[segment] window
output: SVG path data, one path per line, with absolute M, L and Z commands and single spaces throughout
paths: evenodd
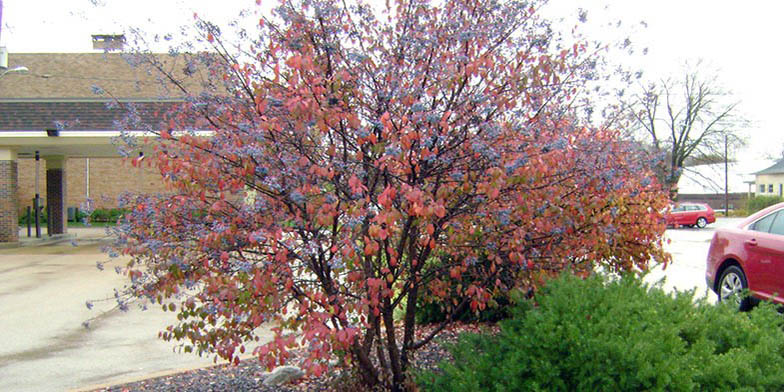
M 771 234 L 784 235 L 784 214 L 780 213 L 779 213 L 776 218 L 773 222 L 771 226 L 769 231 Z
M 765 186 L 764 184 L 760 184 L 759 187 L 759 193 L 765 193 Z
M 773 184 L 768 184 L 768 193 L 773 193 Z
M 758 220 L 749 226 L 749 230 L 761 232 L 769 232 L 769 230 L 773 221 L 777 214 L 778 213 L 774 212 Z

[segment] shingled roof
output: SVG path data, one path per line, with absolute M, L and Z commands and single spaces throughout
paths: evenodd
M 30 70 L 26 73 L 12 73 L 0 78 L 0 132 L 55 129 L 78 130 L 116 130 L 118 122 L 127 117 L 129 108 L 135 108 L 141 123 L 158 128 L 165 112 L 178 102 L 183 102 L 185 94 L 169 82 L 160 82 L 158 72 L 134 54 L 117 53 L 13 53 L 9 55 L 9 68 L 24 66 Z M 179 83 L 194 94 L 201 90 L 203 69 L 186 69 L 186 55 L 172 56 L 165 54 L 149 54 L 147 60 L 153 60 L 177 78 Z
M 755 175 L 774 174 L 784 174 L 784 159 L 777 161 L 774 165 L 762 170 L 755 173 L 754 172 Z
M 113 101 L 97 100 L 59 100 L 55 101 L 29 100 L 7 101 L 0 101 L 0 131 L 19 131 L 52 129 L 81 130 L 116 130 L 119 123 L 131 115 L 142 123 L 159 130 L 165 113 L 173 107 L 178 102 L 166 101 L 142 101 L 113 103 Z
M 135 55 L 120 53 L 10 53 L 9 58 L 9 68 L 23 66 L 29 69 L 28 73 L 13 73 L 0 78 L 0 100 L 7 99 L 78 98 L 93 99 L 97 98 L 138 99 L 183 98 L 182 92 L 158 80 L 157 73 Z M 198 92 L 202 75 L 196 73 L 184 74 L 185 56 L 170 56 L 166 54 L 151 54 L 152 58 L 156 59 L 184 85 L 194 92 Z

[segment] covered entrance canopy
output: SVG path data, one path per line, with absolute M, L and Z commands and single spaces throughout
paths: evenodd
M 14 242 L 18 240 L 19 176 L 18 159 L 34 158 L 36 150 L 46 166 L 45 195 L 53 215 L 53 232 L 64 232 L 67 210 L 64 206 L 66 190 L 65 162 L 70 158 L 103 158 L 120 156 L 112 140 L 119 135 L 118 129 L 139 129 L 135 136 L 146 136 L 144 131 L 160 129 L 168 112 L 175 106 L 185 102 L 185 98 L 199 93 L 210 76 L 201 66 L 199 54 L 188 55 L 108 53 L 102 51 L 94 53 L 9 53 L 8 68 L 24 68 L 30 72 L 14 72 L 0 77 L 0 242 Z M 176 84 L 158 77 L 161 69 L 168 70 L 176 80 Z
M 0 149 L 15 150 L 18 157 L 31 158 L 35 156 L 36 151 L 42 156 L 58 156 L 96 158 L 101 157 L 120 157 L 117 144 L 112 141 L 121 136 L 119 131 L 59 131 L 57 136 L 49 136 L 47 131 L 8 131 L 0 132 Z M 154 136 L 151 132 L 133 131 L 128 133 L 133 136 L 139 138 Z
M 65 161 L 70 157 L 103 158 L 121 156 L 115 141 L 121 134 L 117 131 L 6 131 L 0 132 L 0 242 L 18 242 L 18 216 L 20 205 L 18 198 L 18 159 L 40 157 L 46 169 L 45 182 L 45 197 L 49 206 L 50 234 L 62 234 L 67 232 L 66 185 Z M 133 137 L 141 139 L 153 135 L 148 132 L 134 131 L 127 134 Z

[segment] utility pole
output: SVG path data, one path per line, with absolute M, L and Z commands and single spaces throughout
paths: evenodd
M 725 181 L 725 195 L 724 214 L 726 218 L 728 215 L 728 182 L 728 150 L 727 135 L 725 132 L 724 136 L 725 152 L 724 150 Z

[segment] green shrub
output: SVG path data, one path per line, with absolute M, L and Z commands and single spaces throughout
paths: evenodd
M 115 223 L 122 216 L 126 213 L 126 209 L 115 208 L 111 209 L 96 209 L 92 211 L 89 216 L 91 222 L 102 222 Z M 26 225 L 26 210 L 22 210 L 19 215 L 19 225 Z M 40 214 L 40 223 L 47 223 L 46 209 L 44 207 Z M 78 211 L 76 221 L 81 222 L 83 218 L 88 215 L 82 211 Z M 34 217 L 31 211 L 31 224 L 34 224 Z
M 712 306 L 703 299 L 693 303 L 692 292 L 670 295 L 657 288 L 649 288 L 637 278 L 629 277 L 612 281 L 596 276 L 583 280 L 565 275 L 548 283 L 536 296 L 537 307 L 530 310 L 519 307 L 514 310 L 514 318 L 502 322 L 498 335 L 465 335 L 450 349 L 454 356 L 454 362 L 442 362 L 439 371 L 418 373 L 415 380 L 424 391 L 636 391 L 647 390 L 670 391 L 784 390 L 784 335 L 781 317 L 771 305 L 763 305 L 748 313 L 739 313 L 728 306 Z
M 20 226 L 26 226 L 27 223 L 26 218 L 27 220 L 26 213 L 26 209 L 20 212 L 18 218 L 18 222 Z M 44 207 L 39 214 L 39 224 L 43 224 L 47 223 L 47 217 L 46 210 Z M 30 217 L 30 221 L 31 227 L 35 225 L 34 211 L 31 208 Z
M 93 222 L 116 222 L 121 216 L 125 214 L 126 210 L 117 208 L 112 209 L 97 209 L 93 210 L 90 216 L 90 220 Z
M 97 222 L 106 222 L 110 220 L 109 210 L 105 209 L 94 209 L 90 215 L 90 221 Z
M 75 222 L 82 222 L 90 215 L 85 212 L 77 209 L 75 218 Z
M 729 217 L 740 217 L 744 218 L 748 216 L 749 214 L 747 210 L 745 209 L 738 209 L 734 210 L 730 210 L 729 213 Z M 723 216 L 723 213 L 717 213 L 717 216 Z
M 770 206 L 784 201 L 784 198 L 777 196 L 756 196 L 749 199 L 747 205 L 748 214 L 750 215 Z
M 510 317 L 510 309 L 511 303 L 508 298 L 500 296 L 493 299 L 484 310 L 476 312 L 467 307 L 464 311 L 456 315 L 455 320 L 466 322 L 496 322 Z M 416 314 L 417 324 L 437 323 L 445 320 L 446 314 L 442 303 L 438 302 L 422 302 L 417 305 Z
M 465 322 L 496 322 L 507 318 L 511 316 L 510 308 L 514 301 L 510 300 L 506 293 L 498 293 L 488 302 L 486 308 L 476 312 L 467 307 L 461 312 L 455 315 L 455 320 Z M 434 300 L 426 296 L 419 296 L 415 313 L 417 324 L 437 323 L 443 321 L 447 316 L 445 309 L 449 304 L 451 298 Z M 508 270 L 501 270 L 498 276 L 505 283 L 510 286 L 514 285 L 514 274 Z M 490 261 L 482 254 L 474 268 L 481 269 L 485 269 L 490 268 Z M 451 281 L 453 286 L 470 284 L 472 280 L 468 272 L 462 281 Z M 440 262 L 438 258 L 433 258 L 428 262 L 435 263 Z

